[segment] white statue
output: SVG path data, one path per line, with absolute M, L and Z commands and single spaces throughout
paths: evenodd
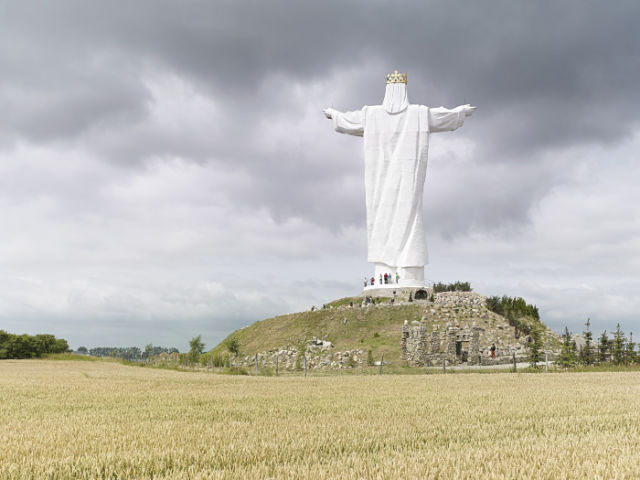
M 429 133 L 456 130 L 476 108 L 468 104 L 449 109 L 442 107 L 434 108 L 409 104 L 407 94 L 407 75 L 396 72 L 387 76 L 386 92 L 382 105 L 366 106 L 359 111 L 343 112 L 330 108 L 324 110 L 324 115 L 332 121 L 337 132 L 364 137 L 365 165 L 365 181 L 368 245 L 368 261 L 374 263 L 376 284 L 385 273 L 391 274 L 391 278 L 400 277 L 400 285 L 424 286 L 424 267 L 428 262 L 423 223 L 423 190 L 427 165 Z

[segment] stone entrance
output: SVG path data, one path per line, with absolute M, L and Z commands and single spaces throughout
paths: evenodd
M 413 322 L 410 326 L 407 321 L 403 326 L 402 333 L 402 351 L 403 359 L 408 361 L 411 366 L 430 366 L 441 365 L 444 360 L 449 364 L 458 364 L 463 363 L 474 364 L 479 361 L 480 353 L 479 339 L 482 328 L 474 325 L 464 328 L 449 326 L 441 331 L 435 328 L 429 334 L 427 322 L 423 320 L 422 322 Z
M 428 298 L 428 292 L 424 289 L 420 289 L 416 291 L 414 297 L 415 300 L 427 300 Z

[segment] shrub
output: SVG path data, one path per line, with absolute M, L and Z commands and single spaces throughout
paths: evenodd
M 70 351 L 67 341 L 63 339 L 57 339 L 54 335 L 46 334 L 40 334 L 33 336 L 27 334 L 17 335 L 8 333 L 0 329 L 0 359 L 38 358 L 45 354 L 56 354 L 68 352 Z
M 238 356 L 240 352 L 240 344 L 237 338 L 236 337 L 232 337 L 225 342 L 225 345 L 228 351 L 232 354 L 236 356 Z
M 230 364 L 230 356 L 226 354 L 216 353 L 218 354 L 213 355 L 213 363 L 214 367 L 228 367 Z
M 433 293 L 450 292 L 458 291 L 461 292 L 468 292 L 473 291 L 469 282 L 462 282 L 456 281 L 456 282 L 449 284 L 440 283 L 440 282 L 434 284 L 433 289 Z
M 198 362 L 202 353 L 204 348 L 204 344 L 201 340 L 201 335 L 198 335 L 190 340 L 189 345 L 190 343 L 189 359 L 192 364 Z
M 525 300 L 519 297 L 512 298 L 507 296 L 498 297 L 493 296 L 486 299 L 486 307 L 493 312 L 503 316 L 507 319 L 510 325 L 516 328 L 516 333 L 523 332 L 526 334 L 531 334 L 534 328 L 542 327 L 539 317 L 538 308 L 534 305 L 527 304 Z
M 237 375 L 248 376 L 249 372 L 244 368 L 240 367 L 235 367 L 224 370 L 226 371 L 223 372 L 230 375 Z

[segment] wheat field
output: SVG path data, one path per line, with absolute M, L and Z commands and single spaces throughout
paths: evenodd
M 133 367 L 115 363 L 29 360 L 0 362 L 0 479 L 52 478 L 190 478 L 319 478 L 442 478 L 638 478 L 640 474 L 640 373 L 472 374 L 401 376 L 237 377 Z

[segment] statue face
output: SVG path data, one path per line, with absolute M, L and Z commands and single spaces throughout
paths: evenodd
M 388 113 L 398 113 L 406 109 L 409 104 L 407 92 L 407 85 L 404 83 L 387 83 L 385 90 L 385 95 L 382 104 L 385 109 Z

